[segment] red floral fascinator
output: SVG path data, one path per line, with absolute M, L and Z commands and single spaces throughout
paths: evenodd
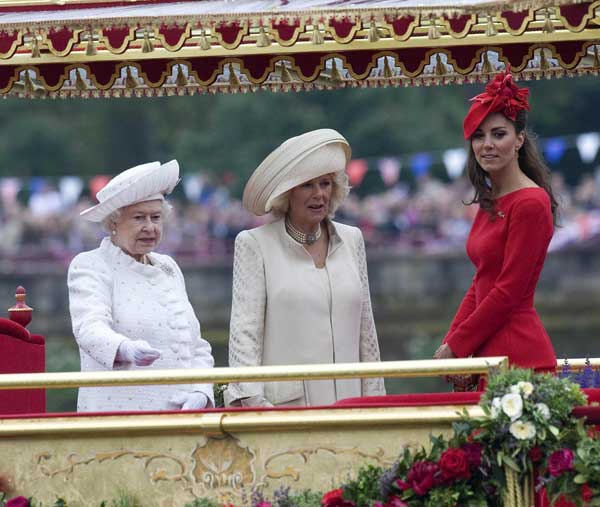
M 463 126 L 465 140 L 471 137 L 471 136 L 488 115 L 496 112 L 500 112 L 505 116 L 515 122 L 518 111 L 525 110 L 531 110 L 528 102 L 529 90 L 526 88 L 520 88 L 513 82 L 513 78 L 510 72 L 510 66 L 505 71 L 495 76 L 494 80 L 487 84 L 485 92 L 472 98 L 473 103 L 464 119 Z

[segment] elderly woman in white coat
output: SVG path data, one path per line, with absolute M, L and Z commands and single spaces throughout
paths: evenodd
M 210 346 L 201 336 L 200 326 L 188 299 L 182 273 L 173 258 L 153 252 L 161 241 L 163 225 L 170 208 L 163 195 L 172 191 L 179 179 L 179 166 L 175 160 L 163 165 L 158 162 L 140 165 L 125 171 L 113 178 L 97 195 L 99 204 L 82 212 L 82 217 L 93 222 L 101 222 L 109 233 L 97 249 L 77 255 L 70 264 L 68 275 L 70 310 L 74 335 L 79 347 L 82 371 L 189 368 L 211 368 L 214 364 Z M 196 409 L 214 406 L 212 384 L 79 388 L 78 407 L 79 412 Z
M 349 190 L 345 168 L 350 157 L 350 147 L 342 135 L 332 129 L 320 129 L 289 139 L 268 156 L 255 171 L 245 187 L 243 205 L 256 216 L 272 212 L 276 221 L 238 234 L 235 245 L 232 307 L 229 346 L 229 365 L 233 367 L 245 366 L 380 361 L 380 354 L 371 305 L 363 237 L 359 229 L 331 221 L 333 214 Z M 383 379 L 374 378 L 260 383 L 231 383 L 225 394 L 226 403 L 233 406 L 326 405 L 347 397 L 385 394 Z

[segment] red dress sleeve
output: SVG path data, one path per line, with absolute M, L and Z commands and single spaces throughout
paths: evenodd
M 494 286 L 467 318 L 460 323 L 446 338 L 446 342 L 457 357 L 467 357 L 473 354 L 488 338 L 493 336 L 507 321 L 515 307 L 519 305 L 530 286 L 532 280 L 541 270 L 553 231 L 552 219 L 548 205 L 537 199 L 524 199 L 513 206 L 508 228 L 502 268 Z
M 442 343 L 446 343 L 456 328 L 473 313 L 476 307 L 475 284 L 473 280 L 470 287 L 467 291 L 453 319 L 449 329 Z

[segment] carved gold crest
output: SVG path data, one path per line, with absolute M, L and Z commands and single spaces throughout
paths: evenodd
M 244 446 L 235 438 L 230 436 L 222 437 L 209 437 L 204 444 L 198 444 L 192 454 L 195 464 L 191 474 L 196 482 L 204 485 L 206 489 L 216 489 L 229 488 L 237 490 L 254 483 L 255 477 L 254 465 L 255 457 L 254 452 Z

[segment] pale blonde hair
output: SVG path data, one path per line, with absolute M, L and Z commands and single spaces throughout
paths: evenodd
M 333 176 L 333 188 L 330 201 L 328 218 L 333 219 L 336 211 L 340 205 L 348 195 L 351 189 L 348 177 L 345 171 L 338 171 L 333 173 L 329 173 L 329 175 Z M 273 199 L 271 206 L 271 212 L 275 217 L 280 218 L 286 215 L 289 210 L 289 194 L 293 188 Z

